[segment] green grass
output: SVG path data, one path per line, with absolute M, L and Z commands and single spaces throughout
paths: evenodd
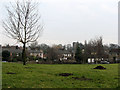
M 53 65 L 43 64 L 28 64 L 25 66 L 21 65 L 23 64 L 13 63 L 3 63 L 2 67 L 2 87 L 5 88 L 114 88 L 118 87 L 118 64 L 103 64 L 101 65 L 108 69 L 104 70 L 100 70 L 92 69 L 95 67 L 99 65 L 97 64 L 91 64 L 93 65 L 87 64 L 57 64 Z M 71 77 L 81 77 L 83 76 L 91 79 L 93 80 L 75 80 Z M 73 76 L 63 77 L 64 76 L 59 76 L 59 73 L 73 73 Z M 12 72 L 17 74 L 5 74 L 9 72 Z M 30 68 L 24 68 L 26 67 L 32 67 Z

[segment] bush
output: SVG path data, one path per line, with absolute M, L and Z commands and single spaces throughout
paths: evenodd
M 9 61 L 9 57 L 2 57 L 2 61 Z
M 17 58 L 13 58 L 12 60 L 13 62 L 17 62 Z
M 13 62 L 22 61 L 22 57 L 20 56 L 13 56 L 12 61 Z
M 22 61 L 22 57 L 20 56 L 18 56 L 16 57 L 17 61 Z
M 6 50 L 4 51 L 2 51 L 2 60 L 5 61 L 9 61 L 10 56 L 10 52 Z

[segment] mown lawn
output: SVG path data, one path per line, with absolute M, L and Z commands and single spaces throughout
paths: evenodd
M 23 64 L 13 63 L 3 63 L 2 66 L 2 87 L 5 88 L 114 88 L 118 87 L 118 64 L 102 64 L 106 69 L 107 70 L 102 70 L 92 69 L 101 64 L 55 64 L 51 65 L 45 64 L 28 64 L 25 66 L 21 65 Z M 66 76 L 59 76 L 60 73 L 72 73 L 73 75 L 65 77 Z M 77 77 L 82 78 L 80 77 L 88 78 L 84 80 L 71 78 L 73 77 Z

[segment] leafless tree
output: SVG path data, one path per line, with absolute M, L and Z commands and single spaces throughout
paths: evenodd
M 104 56 L 104 48 L 102 40 L 102 37 L 98 37 L 100 38 L 91 39 L 88 43 L 89 44 L 85 43 L 85 56 L 87 56 L 87 57 L 96 59 L 97 58 L 102 60 L 102 59 Z M 91 62 L 92 62 L 92 61 L 91 60 Z
M 23 57 L 23 65 L 26 65 L 26 44 L 30 42 L 34 42 L 38 39 L 40 35 L 42 30 L 43 30 L 43 25 L 40 23 L 41 17 L 39 14 L 37 7 L 38 7 L 38 3 L 32 2 L 31 0 L 25 1 L 23 0 L 22 2 L 18 1 L 13 5 L 14 4 L 10 4 L 11 6 L 6 7 L 6 9 L 8 13 L 8 18 L 4 21 L 3 22 L 3 27 L 5 31 L 6 32 L 8 37 L 15 39 L 19 42 L 23 44 L 22 59 Z
M 52 47 L 48 49 L 48 59 L 54 61 L 56 58 L 58 60 L 59 59 L 58 55 L 59 55 L 56 48 Z
M 38 42 L 36 41 L 32 43 L 31 42 L 30 49 L 32 50 L 36 50 L 37 49 L 38 51 Z
M 102 59 L 104 55 L 104 50 L 102 37 L 100 37 L 96 39 L 96 48 L 95 46 L 96 50 L 96 54 L 99 59 Z

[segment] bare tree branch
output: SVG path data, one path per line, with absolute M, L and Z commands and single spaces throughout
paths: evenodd
M 27 1 L 22 0 L 24 1 L 22 2 L 17 1 L 15 4 L 16 5 L 12 5 L 11 3 L 11 7 L 6 7 L 6 9 L 8 13 L 8 17 L 6 21 L 3 21 L 3 27 L 5 31 L 8 35 L 6 35 L 14 39 L 15 39 L 20 42 L 23 43 L 24 47 L 25 50 L 25 44 L 29 42 L 35 42 L 39 37 L 43 29 L 43 27 L 41 23 L 40 24 L 41 16 L 39 14 L 38 9 L 37 11 L 38 3 L 34 3 L 29 0 Z

